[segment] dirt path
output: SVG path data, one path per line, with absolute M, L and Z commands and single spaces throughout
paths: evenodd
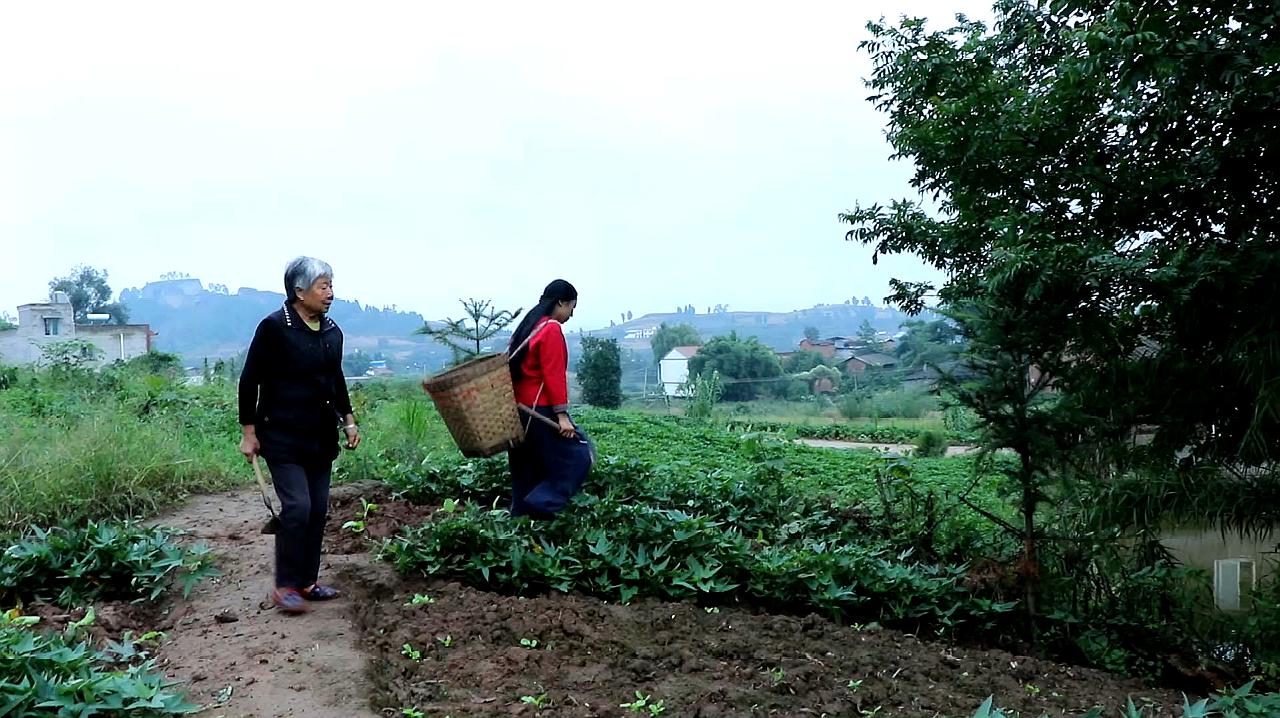
M 879 443 L 865 442 L 854 442 L 838 440 L 814 439 L 803 439 L 796 439 L 796 442 L 812 447 L 851 450 L 855 449 L 870 450 L 876 450 L 884 452 L 894 452 L 906 455 L 914 451 L 914 445 L 908 444 Z M 948 447 L 945 455 L 949 457 L 965 455 L 977 451 L 977 447 L 957 445 Z
M 159 654 L 167 673 L 187 683 L 192 701 L 210 708 L 203 715 L 230 718 L 280 718 L 291 716 L 314 718 L 358 718 L 377 715 L 368 708 L 367 661 L 355 644 L 357 636 L 347 598 L 316 605 L 306 616 L 282 616 L 265 602 L 271 583 L 273 537 L 259 533 L 266 513 L 255 490 L 193 497 L 185 507 L 155 519 L 155 523 L 186 529 L 217 551 L 222 578 L 199 586 L 187 601 L 177 601 L 174 627 Z M 324 557 L 322 577 L 356 573 L 371 561 L 368 552 Z M 335 487 L 335 495 L 361 490 L 357 487 Z

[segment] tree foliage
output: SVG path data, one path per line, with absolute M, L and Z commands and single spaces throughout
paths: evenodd
M 87 339 L 70 339 L 61 341 L 42 343 L 39 348 L 41 356 L 39 365 L 56 373 L 67 373 L 89 368 L 102 357 L 103 351 Z
M 68 275 L 50 280 L 49 285 L 50 291 L 61 291 L 66 293 L 73 307 L 75 323 L 85 323 L 89 313 L 100 313 L 110 315 L 112 323 L 125 324 L 128 320 L 128 311 L 123 304 L 110 302 L 113 293 L 108 283 L 108 274 L 106 270 L 101 270 L 84 265 L 73 267 Z
M 832 391 L 839 386 L 843 375 L 837 368 L 819 364 L 802 373 L 796 374 L 797 378 L 801 379 L 807 382 L 809 391 L 812 393 L 816 392 L 819 382 L 826 381 L 830 386 Z
M 946 320 L 920 321 L 913 321 L 904 322 L 905 334 L 899 338 L 894 352 L 904 367 L 919 368 L 927 366 L 938 367 L 946 367 L 958 357 L 961 345 L 956 342 L 960 337 L 960 331 L 954 324 Z
M 894 302 L 916 313 L 933 294 L 967 340 L 966 359 L 979 372 L 976 380 L 953 386 L 961 402 L 975 411 L 988 448 L 1013 448 L 1020 460 L 1011 477 L 1020 492 L 1021 522 L 1005 527 L 1023 538 L 1029 605 L 1034 613 L 1033 579 L 1039 571 L 1036 509 L 1049 496 L 1073 496 L 1072 480 L 1144 472 L 1187 476 L 1235 471 L 1241 488 L 1271 482 L 1280 452 L 1280 296 L 1270 288 L 1280 264 L 1277 203 L 1280 177 L 1273 139 L 1280 128 L 1280 79 L 1276 5 L 1258 2 L 1186 3 L 998 0 L 993 29 L 960 16 L 952 28 L 929 32 L 922 20 L 870 24 L 873 102 L 889 116 L 888 137 L 897 155 L 917 168 L 911 184 L 933 205 L 907 200 L 859 206 L 841 217 L 852 226 L 847 238 L 875 247 L 875 256 L 913 252 L 948 275 L 943 286 L 893 279 Z M 1122 519 L 1155 521 L 1162 505 L 1195 505 L 1154 498 Z M 1136 425 L 1155 426 L 1154 443 L 1135 449 L 1129 437 Z M 1219 520 L 1248 522 L 1241 514 Z
M 702 420 L 711 419 L 714 414 L 714 407 L 722 399 L 724 389 L 723 382 L 718 372 L 712 371 L 708 373 L 700 374 L 690 374 L 685 383 L 680 389 L 680 394 L 689 400 L 684 415 L 689 418 Z
M 876 330 L 869 320 L 864 319 L 859 326 L 856 336 L 859 341 L 869 346 L 874 347 L 878 345 L 878 334 Z
M 437 328 L 425 323 L 416 333 L 429 336 L 437 342 L 447 347 L 453 352 L 454 363 L 458 364 L 480 355 L 483 349 L 483 342 L 500 332 L 520 315 L 523 309 L 509 310 L 499 310 L 492 306 L 492 301 L 471 298 L 460 301 L 464 308 L 466 316 L 460 319 L 447 318 L 442 326 Z
M 614 409 L 619 408 L 622 402 L 621 383 L 621 354 L 617 340 L 591 337 L 583 337 L 581 341 L 582 347 L 582 354 L 577 366 L 577 379 L 583 391 L 583 401 L 593 406 Z
M 698 346 L 702 344 L 702 340 L 695 328 L 687 324 L 669 325 L 663 321 L 650 341 L 655 363 L 659 361 L 674 348 L 680 346 Z
M 781 363 L 774 351 L 753 337 L 743 340 L 734 331 L 728 335 L 715 337 L 700 348 L 698 352 L 689 362 L 689 376 L 698 376 L 715 370 L 724 380 L 722 398 L 726 401 L 748 401 L 758 397 L 766 382 L 759 381 L 776 378 L 782 375 Z
M 783 368 L 786 373 L 793 374 L 803 373 L 819 366 L 829 365 L 827 358 L 819 352 L 807 350 L 801 350 L 791 354 L 782 361 Z
M 349 353 L 345 354 L 342 360 L 342 366 L 344 375 L 351 377 L 364 376 L 370 367 L 373 358 L 369 353 L 356 349 Z

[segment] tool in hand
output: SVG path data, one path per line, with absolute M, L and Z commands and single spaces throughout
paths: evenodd
M 267 484 L 259 464 L 258 456 L 254 455 L 251 460 L 255 475 L 263 502 L 270 513 L 271 517 L 264 525 L 260 531 L 264 534 L 276 534 L 281 527 L 280 520 L 268 496 Z

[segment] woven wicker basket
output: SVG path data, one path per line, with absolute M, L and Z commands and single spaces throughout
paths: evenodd
M 424 387 L 431 397 L 461 452 L 468 457 L 489 457 L 505 451 L 519 443 L 523 433 L 516 409 L 506 353 L 475 358 L 424 381 Z

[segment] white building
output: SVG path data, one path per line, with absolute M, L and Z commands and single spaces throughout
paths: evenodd
M 689 379 L 689 360 L 696 354 L 700 347 L 696 346 L 682 346 L 673 348 L 659 361 L 659 375 L 664 393 L 668 396 L 684 396 L 683 386 Z
M 18 328 L 0 331 L 0 363 L 11 365 L 37 364 L 42 358 L 42 346 L 50 343 L 76 339 L 88 341 L 100 350 L 98 366 L 120 360 L 126 360 L 148 353 L 151 348 L 151 337 L 155 335 L 146 324 L 115 325 L 98 323 L 75 324 L 73 307 L 65 292 L 53 292 L 48 302 L 24 304 L 18 307 Z
M 641 327 L 626 329 L 623 336 L 623 340 L 642 340 L 651 339 L 658 331 L 658 326 L 649 326 L 647 327 Z

